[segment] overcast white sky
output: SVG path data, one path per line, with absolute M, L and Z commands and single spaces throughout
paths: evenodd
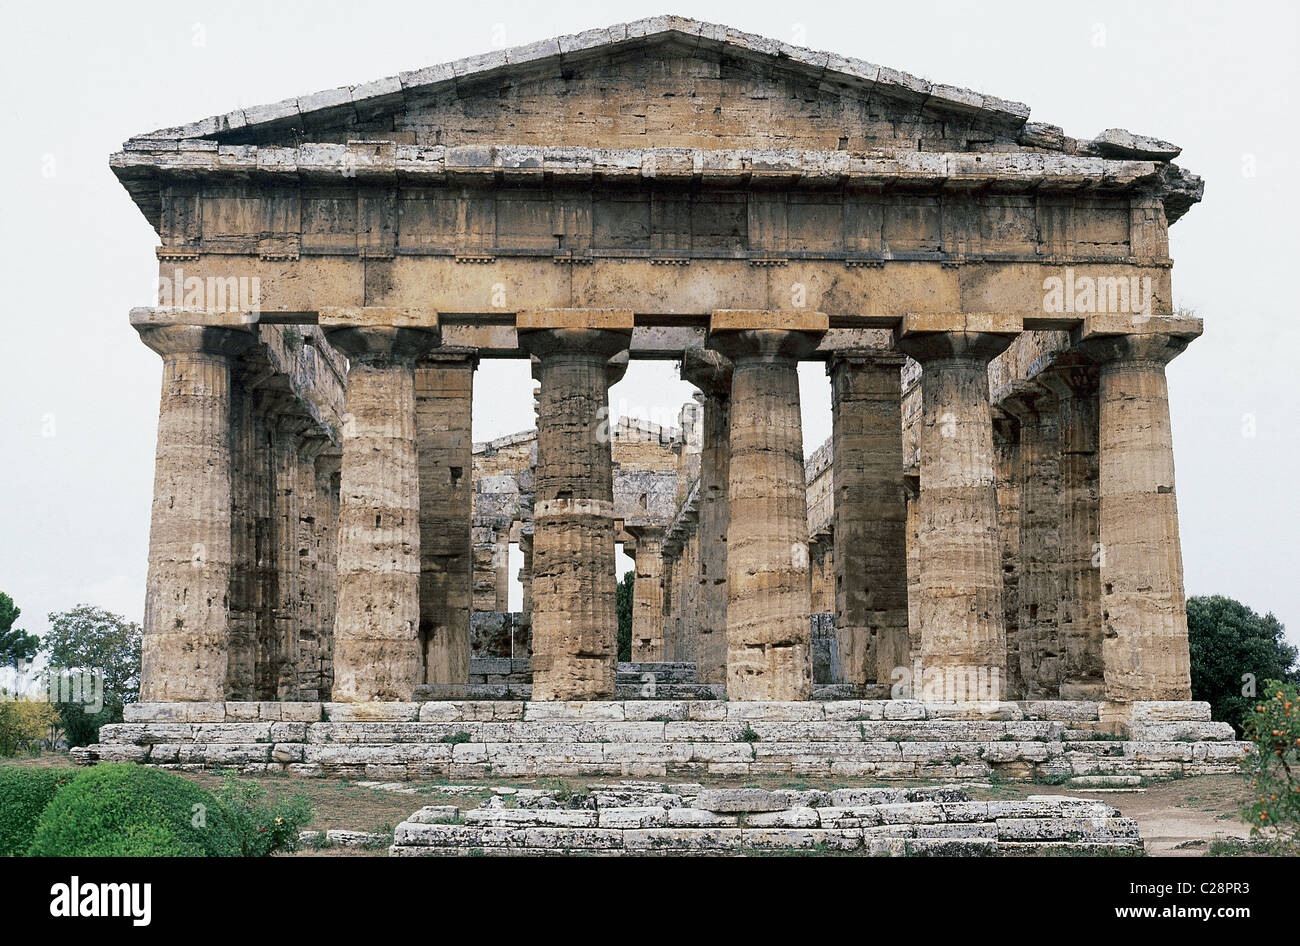
M 1297 13 L 1286 3 L 778 3 L 774 2 L 570 3 L 287 2 L 206 4 L 169 2 L 4 5 L 0 18 L 0 66 L 8 132 L 0 157 L 0 251 L 6 286 L 0 402 L 6 461 L 0 479 L 0 586 L 24 611 L 20 626 L 42 633 L 47 612 L 90 601 L 138 620 L 142 613 L 160 364 L 127 324 L 128 309 L 153 301 L 157 237 L 108 170 L 107 158 L 130 135 L 215 114 L 570 32 L 670 12 L 861 58 L 1030 104 L 1034 120 L 1052 122 L 1078 138 L 1119 126 L 1180 143 L 1182 164 L 1207 179 L 1206 200 L 1171 229 L 1175 300 L 1205 318 L 1205 334 L 1169 368 L 1187 592 L 1228 594 L 1287 623 L 1290 640 L 1300 642 L 1300 577 L 1296 573 L 1298 428 L 1296 289 Z M 531 426 L 531 388 L 525 363 L 496 362 L 480 368 L 474 416 L 474 438 L 482 440 Z M 613 407 L 672 415 L 691 391 L 666 364 L 635 363 L 611 394 Z M 830 433 L 829 389 L 818 365 L 803 371 L 805 442 L 810 451 Z

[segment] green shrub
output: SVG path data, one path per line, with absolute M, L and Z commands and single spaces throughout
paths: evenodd
M 0 765 L 0 856 L 19 856 L 25 854 L 32 840 L 38 820 L 48 804 L 64 785 L 68 784 L 78 773 L 76 769 Z
M 99 765 L 81 774 L 57 794 L 41 814 L 29 852 L 33 856 L 236 856 L 240 850 L 225 810 L 211 794 L 183 778 L 167 772 L 129 763 Z
M 1294 684 L 1267 680 L 1258 699 L 1247 714 L 1244 723 L 1245 737 L 1255 744 L 1244 763 L 1248 777 L 1252 780 L 1256 801 L 1244 808 L 1243 816 L 1251 826 L 1253 834 L 1293 844 L 1300 840 L 1300 694 Z
M 227 776 L 217 794 L 218 799 L 224 807 L 241 856 L 262 857 L 281 851 L 293 851 L 299 847 L 299 832 L 315 815 L 306 797 L 298 794 L 286 802 L 267 803 L 265 789 L 255 782 L 242 780 Z

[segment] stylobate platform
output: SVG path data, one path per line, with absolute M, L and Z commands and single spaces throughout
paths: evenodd
M 153 703 L 128 705 L 125 723 L 103 726 L 98 744 L 72 751 L 79 762 L 131 761 L 167 767 L 234 767 L 248 772 L 287 771 L 299 774 L 393 779 L 558 776 L 671 776 L 792 774 L 884 778 L 1037 778 L 1077 785 L 1132 784 L 1141 779 L 1233 772 L 1250 747 L 1235 739 L 1230 725 L 1211 721 L 1207 702 L 1145 702 L 1125 705 L 1077 701 L 937 703 L 903 700 L 856 700 L 789 702 L 631 700 L 591 702 L 449 701 L 390 703 Z

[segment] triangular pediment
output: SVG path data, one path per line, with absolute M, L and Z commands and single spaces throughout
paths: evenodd
M 249 108 L 141 137 L 208 138 L 227 144 L 288 145 L 304 141 L 390 140 L 412 145 L 535 144 L 608 148 L 660 147 L 729 148 L 756 147 L 857 150 L 920 144 L 922 150 L 981 150 L 980 143 L 1012 143 L 1023 134 L 1030 109 L 1020 103 L 943 85 L 860 60 L 798 47 L 717 25 L 667 15 L 558 38 L 259 107 Z

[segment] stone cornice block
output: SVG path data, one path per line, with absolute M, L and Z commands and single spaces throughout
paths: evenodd
M 1188 339 L 1199 337 L 1203 332 L 1203 319 L 1173 315 L 1148 316 L 1120 314 L 1094 314 L 1084 316 L 1082 323 L 1074 332 L 1075 343 L 1094 337 L 1113 335 L 1144 335 L 1165 334 Z
M 217 311 L 180 307 L 153 307 L 135 307 L 130 310 L 129 317 L 130 324 L 135 327 L 177 325 L 194 325 L 208 327 L 218 327 L 250 329 L 259 322 L 260 313 L 247 311 Z
M 599 329 L 619 331 L 629 331 L 633 330 L 634 316 L 632 310 L 608 308 L 552 308 L 520 311 L 516 317 L 516 328 L 521 330 L 532 329 Z
M 414 307 L 386 307 L 349 306 L 345 307 L 324 307 L 319 310 L 318 323 L 322 328 L 382 326 L 435 329 L 439 327 L 438 314 L 433 309 Z
M 709 332 L 735 331 L 772 330 L 823 332 L 829 329 L 829 318 L 824 312 L 809 310 L 764 310 L 742 309 L 718 309 L 711 312 Z
M 1023 320 L 1019 315 L 998 313 L 907 313 L 903 318 L 899 335 L 939 332 L 978 332 L 996 334 L 1016 335 L 1024 330 Z

